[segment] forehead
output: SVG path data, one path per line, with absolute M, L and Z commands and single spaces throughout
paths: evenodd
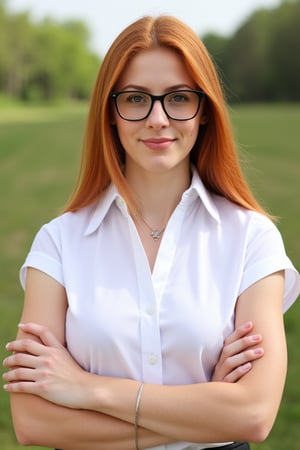
M 133 57 L 127 65 L 120 78 L 118 84 L 118 89 L 123 89 L 128 86 L 144 88 L 156 91 L 164 90 L 170 87 L 177 86 L 186 86 L 192 88 L 196 86 L 188 71 L 181 57 L 174 50 L 163 48 L 154 49 L 143 51 Z

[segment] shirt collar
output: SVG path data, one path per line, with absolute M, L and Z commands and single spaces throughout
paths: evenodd
M 113 203 L 116 202 L 117 205 L 123 213 L 127 213 L 127 208 L 125 202 L 117 190 L 114 184 L 110 184 L 108 188 L 104 192 L 100 200 L 93 211 L 84 235 L 86 236 L 94 232 L 101 224 Z M 219 223 L 220 219 L 219 213 L 212 196 L 207 190 L 202 182 L 196 169 L 192 166 L 192 179 L 190 187 L 183 193 L 182 201 L 188 198 L 192 199 L 198 196 L 209 214 Z
M 91 218 L 84 234 L 86 236 L 93 233 L 101 224 L 108 212 L 113 203 L 117 201 L 119 207 L 126 208 L 125 203 L 118 192 L 114 184 L 111 183 L 108 187 L 104 192 L 100 200 L 95 205 L 91 215 Z
M 214 220 L 220 223 L 220 217 L 218 209 L 214 200 L 214 195 L 209 192 L 206 188 L 201 180 L 196 168 L 193 165 L 191 169 L 192 171 L 192 179 L 191 184 L 189 188 L 183 195 L 191 195 L 198 196 L 209 214 L 211 215 Z

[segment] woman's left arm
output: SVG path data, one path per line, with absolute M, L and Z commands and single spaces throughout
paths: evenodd
M 252 370 L 236 383 L 223 383 L 218 382 L 179 386 L 165 386 L 145 384 L 140 407 L 139 424 L 143 427 L 178 440 L 197 442 L 216 442 L 244 440 L 260 442 L 266 438 L 272 427 L 278 411 L 286 378 L 287 354 L 282 308 L 284 285 L 284 272 L 278 272 L 262 279 L 243 292 L 238 300 L 236 308 L 236 326 L 250 319 L 254 324 L 254 331 L 264 337 L 264 357 L 254 362 Z M 91 407 L 114 416 L 133 423 L 135 400 L 139 383 L 133 381 L 105 378 L 101 384 L 95 378 Z
M 264 357 L 254 361 L 252 369 L 235 383 L 216 382 L 178 386 L 165 386 L 150 384 L 144 385 L 139 414 L 139 426 L 176 440 L 198 442 L 219 442 L 240 440 L 261 441 L 265 439 L 271 429 L 279 407 L 285 380 L 287 359 L 282 307 L 284 276 L 281 271 L 259 281 L 243 292 L 238 300 L 236 308 L 236 327 L 249 320 L 254 324 L 254 332 L 263 336 Z M 135 406 L 137 393 L 140 383 L 135 381 L 118 378 L 103 377 L 87 373 L 76 366 L 64 356 L 60 362 L 62 371 L 58 375 L 53 373 L 49 378 L 50 382 L 41 381 L 37 370 L 36 379 L 32 380 L 33 371 L 20 368 L 15 377 L 26 381 L 11 383 L 7 389 L 11 392 L 26 392 L 40 396 L 55 403 L 72 408 L 93 410 L 107 414 L 133 424 L 135 419 Z M 63 350 L 55 351 L 56 341 L 52 340 L 51 333 L 40 336 L 45 345 L 52 346 L 54 355 L 59 358 Z M 26 343 L 28 352 L 34 355 L 39 353 L 41 344 L 33 342 Z M 22 341 L 16 341 L 14 351 L 23 351 Z

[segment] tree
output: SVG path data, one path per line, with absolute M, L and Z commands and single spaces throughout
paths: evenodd
M 281 6 L 276 11 L 276 15 L 273 30 L 273 34 L 269 52 L 270 64 L 272 68 L 272 84 L 275 100 L 294 101 L 300 101 L 300 60 L 299 56 L 300 40 L 300 34 L 299 30 L 300 22 L 300 0 L 292 1 L 284 1 Z
M 300 35 L 299 31 L 300 19 L 300 0 L 285 0 L 279 7 L 271 9 L 260 9 L 254 12 L 237 30 L 230 38 L 222 40 L 222 36 L 214 35 L 208 35 L 204 37 L 204 41 L 220 67 L 232 101 L 300 101 L 300 60 L 298 56 L 300 45 Z
M 213 33 L 209 33 L 204 36 L 202 40 L 204 44 L 208 50 L 213 61 L 216 69 L 219 74 L 220 80 L 223 81 L 223 85 L 224 93 L 226 93 L 229 85 L 227 78 L 227 75 L 224 70 L 226 66 L 226 62 L 228 58 L 228 49 L 230 42 L 230 38 L 227 38 L 218 34 Z
M 88 99 L 101 59 L 89 49 L 89 30 L 81 21 L 68 21 L 64 23 L 59 23 L 49 18 L 37 23 L 32 23 L 29 13 L 13 14 L 8 14 L 4 0 L 0 0 L 0 90 L 6 94 L 25 100 L 49 100 L 60 97 L 69 97 L 79 99 Z
M 228 43 L 226 58 L 223 69 L 230 84 L 230 91 L 233 92 L 233 100 L 242 101 L 264 101 L 272 99 L 269 86 L 269 80 L 270 66 L 268 53 L 269 43 L 271 35 L 272 17 L 271 12 L 263 9 L 255 12 L 235 33 Z
M 28 14 L 24 13 L 16 15 L 7 16 L 3 7 L 0 10 L 0 62 L 0 88 L 9 95 L 15 96 L 19 96 L 22 90 L 23 84 L 26 80 L 30 58 L 31 36 L 32 38 Z

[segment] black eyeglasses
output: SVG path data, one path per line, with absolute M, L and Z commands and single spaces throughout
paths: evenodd
M 155 101 L 160 101 L 163 109 L 168 118 L 179 121 L 183 121 L 193 119 L 197 114 L 200 107 L 201 101 L 205 94 L 202 90 L 177 90 L 161 95 L 154 95 L 141 91 L 126 91 L 112 92 L 111 97 L 115 103 L 117 111 L 120 117 L 128 121 L 138 121 L 146 119 L 150 115 Z

